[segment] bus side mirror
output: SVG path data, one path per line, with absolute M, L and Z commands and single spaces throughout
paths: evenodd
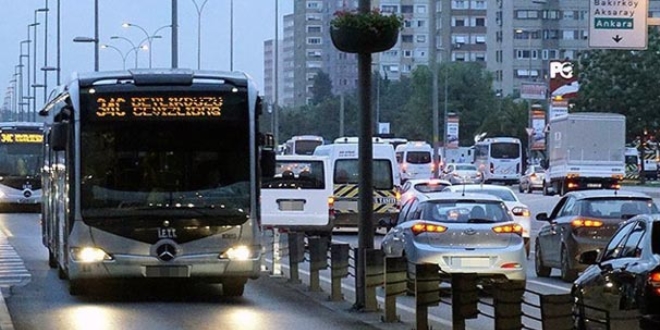
M 49 136 L 50 136 L 49 143 L 53 151 L 62 151 L 66 149 L 68 139 L 69 127 L 68 123 L 60 122 L 61 123 L 56 123 L 52 125 Z
M 275 142 L 273 134 L 263 134 L 259 133 L 259 144 L 261 147 L 260 162 L 261 172 L 261 176 L 267 178 L 272 178 L 275 174 L 276 159 Z

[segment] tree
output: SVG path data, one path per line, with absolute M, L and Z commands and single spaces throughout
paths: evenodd
M 573 72 L 577 75 L 580 88 L 577 98 L 572 101 L 572 112 L 606 112 L 619 113 L 626 116 L 628 141 L 632 141 L 634 137 L 647 129 L 656 135 L 660 120 L 660 73 L 657 69 L 660 65 L 660 35 L 655 28 L 650 28 L 648 36 L 648 48 L 642 51 L 624 50 L 591 50 L 580 53 Z
M 314 78 L 313 83 L 311 90 L 312 93 L 311 104 L 314 105 L 321 103 L 326 100 L 334 96 L 332 92 L 332 82 L 328 74 L 322 71 L 319 71 Z

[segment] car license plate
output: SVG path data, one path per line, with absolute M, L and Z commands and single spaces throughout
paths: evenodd
M 189 268 L 186 266 L 146 266 L 146 270 L 145 273 L 146 277 L 188 277 L 190 276 L 189 272 Z
M 452 258 L 452 266 L 458 267 L 471 268 L 485 268 L 490 266 L 490 262 L 489 258 Z
M 303 211 L 304 209 L 305 200 L 277 200 L 278 204 L 278 207 L 280 211 Z
M 600 188 L 601 186 L 601 184 L 599 183 L 588 183 L 587 186 L 589 188 Z

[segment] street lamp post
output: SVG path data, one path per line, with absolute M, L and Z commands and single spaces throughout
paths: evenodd
M 146 29 L 145 29 L 139 25 L 132 23 L 127 23 L 122 23 L 122 27 L 126 28 L 131 27 L 135 27 L 139 29 L 145 34 L 147 43 L 148 44 L 149 58 L 149 68 L 152 68 L 152 43 L 153 39 L 157 38 L 161 38 L 162 37 L 156 34 L 161 30 L 165 28 L 172 27 L 172 24 L 168 25 L 162 26 L 157 29 L 151 34 L 148 33 Z
M 192 1 L 195 6 L 197 12 L 198 20 L 198 26 L 197 47 L 197 69 L 199 70 L 201 66 L 201 16 L 204 8 L 208 0 L 204 0 L 201 5 L 197 5 L 197 1 L 193 0 Z
M 522 36 L 526 33 L 527 41 L 528 59 L 527 78 L 530 82 L 534 80 L 532 77 L 532 49 L 531 45 L 532 35 L 531 31 L 527 30 L 520 29 L 516 29 L 515 33 Z M 532 147 L 533 139 L 532 135 L 528 134 L 527 149 L 527 157 L 528 163 L 532 158 Z M 532 102 L 531 100 L 527 100 L 528 104 L 528 127 L 533 127 Z
M 33 51 L 33 55 L 31 56 L 33 60 L 33 68 L 36 73 L 36 27 L 40 24 L 35 22 L 27 25 L 27 38 L 29 42 L 27 49 L 28 58 L 26 63 L 27 67 L 26 85 L 27 97 L 25 97 L 28 103 L 27 116 L 30 117 L 30 113 L 31 111 L 30 106 L 31 106 L 30 102 L 31 98 L 28 98 L 31 96 L 30 91 L 30 86 L 36 78 L 36 74 L 31 75 L 30 52 L 30 44 L 32 44 Z M 30 33 L 30 28 L 34 28 L 34 38 L 31 38 Z M 32 108 L 36 107 L 36 103 L 32 102 Z M 33 93 L 36 93 L 36 91 L 33 87 Z
M 37 23 L 37 13 L 45 13 L 45 17 L 47 17 L 48 8 L 39 8 L 34 11 L 34 23 L 35 25 L 34 30 L 33 59 L 33 76 L 32 80 L 33 90 L 33 97 L 34 95 L 33 103 L 32 120 L 36 120 L 36 89 L 33 85 L 41 85 L 36 83 L 37 67 L 37 48 L 38 44 L 37 39 L 37 27 L 35 27 L 41 23 Z M 48 49 L 47 48 L 47 38 L 46 40 L 47 31 L 45 29 L 44 38 L 44 50 Z M 46 29 L 47 29 L 47 18 L 44 23 Z M 47 54 L 45 51 L 44 62 L 46 59 Z M 44 88 L 44 100 L 46 92 Z M 46 79 L 45 71 L 44 73 L 44 79 Z M 45 0 L 47 7 L 47 0 Z
M 123 64 L 123 70 L 127 69 L 126 68 L 126 61 L 128 53 L 128 52 L 125 54 L 118 48 L 114 46 L 106 44 L 102 44 L 100 47 L 103 49 L 112 49 L 116 51 L 120 56 L 122 58 Z
M 138 68 L 138 55 L 139 43 L 137 47 L 134 42 L 131 40 L 125 37 L 121 36 L 111 36 L 110 39 L 117 39 L 124 40 L 130 44 L 131 46 L 131 50 L 129 51 L 133 51 L 135 55 L 135 68 Z
M 75 42 L 82 43 L 94 43 L 95 48 L 94 65 L 94 71 L 98 71 L 99 69 L 99 59 L 97 55 L 95 54 L 99 51 L 98 50 L 96 46 L 98 43 L 98 39 L 94 38 L 86 37 L 76 37 L 72 40 Z

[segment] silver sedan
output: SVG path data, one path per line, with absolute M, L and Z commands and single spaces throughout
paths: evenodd
M 397 257 L 405 256 L 409 266 L 408 277 L 414 278 L 414 264 L 439 264 L 442 274 L 461 273 L 477 273 L 482 282 L 526 281 L 526 257 L 521 225 L 515 223 L 503 201 L 499 198 L 491 195 L 442 192 L 429 194 L 421 198 L 410 199 L 402 207 L 397 223 L 382 240 L 381 248 L 386 256 Z

